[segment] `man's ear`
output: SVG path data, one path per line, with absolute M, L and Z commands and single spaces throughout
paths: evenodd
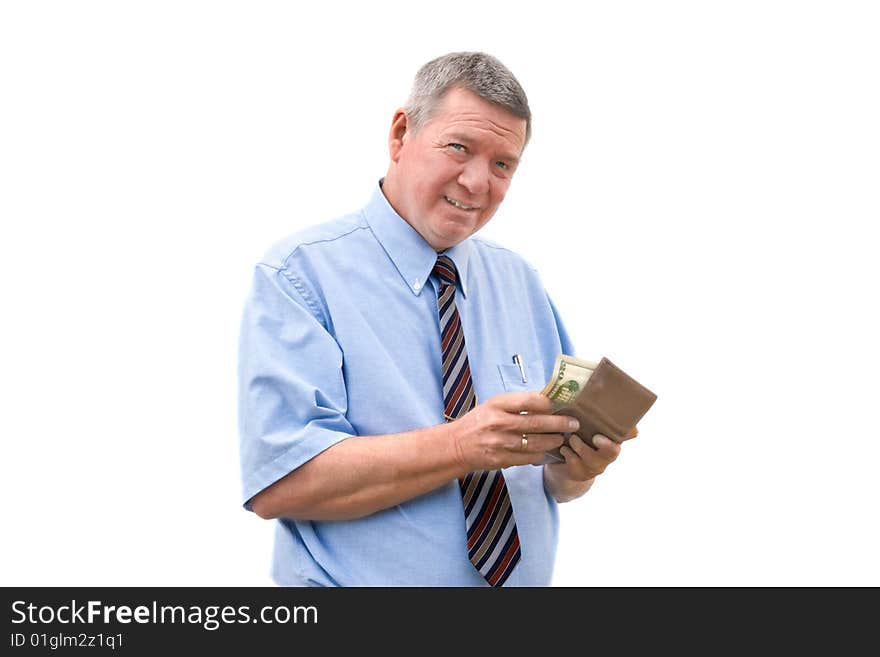
M 406 139 L 408 131 L 408 124 L 407 117 L 403 109 L 398 109 L 394 115 L 389 135 L 389 147 L 390 157 L 393 162 L 397 162 Z

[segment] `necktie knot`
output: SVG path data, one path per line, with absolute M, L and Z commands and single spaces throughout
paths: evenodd
M 454 263 L 450 257 L 444 255 L 438 256 L 432 272 L 437 275 L 440 280 L 442 285 L 455 285 L 457 278 L 456 268 Z

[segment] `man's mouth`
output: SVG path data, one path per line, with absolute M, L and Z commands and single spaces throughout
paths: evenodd
M 448 196 L 444 196 L 444 199 L 449 203 L 455 207 L 464 210 L 472 210 L 477 209 L 477 206 L 470 206 L 460 202 Z

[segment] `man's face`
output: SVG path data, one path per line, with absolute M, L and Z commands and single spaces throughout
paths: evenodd
M 382 188 L 391 205 L 436 250 L 440 251 L 458 244 L 483 227 L 494 214 L 505 196 L 525 143 L 526 121 L 466 90 L 455 88 L 447 92 L 433 117 L 414 135 L 408 127 L 402 110 L 395 114 L 390 137 L 391 165 Z

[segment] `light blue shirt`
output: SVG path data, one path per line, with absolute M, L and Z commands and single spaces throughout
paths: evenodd
M 438 253 L 392 209 L 378 185 L 369 203 L 358 212 L 304 230 L 276 244 L 256 266 L 252 289 L 245 306 L 240 336 L 239 375 L 239 418 L 244 506 L 257 493 L 333 445 L 349 437 L 398 433 L 445 423 L 437 297 L 439 283 L 431 273 Z M 272 575 L 278 585 L 343 586 L 487 586 L 468 559 L 461 493 L 456 480 L 438 489 L 367 517 L 345 521 L 276 520 Z M 499 393 L 543 389 L 559 353 L 575 354 L 573 347 L 536 271 L 517 254 L 475 235 L 445 252 L 455 262 L 459 275 L 456 297 L 478 401 L 484 401 Z M 504 469 L 519 534 L 522 557 L 505 586 L 547 586 L 551 582 L 558 537 L 557 504 L 543 487 L 543 467 L 528 465 Z M 521 354 L 526 381 L 512 357 Z

